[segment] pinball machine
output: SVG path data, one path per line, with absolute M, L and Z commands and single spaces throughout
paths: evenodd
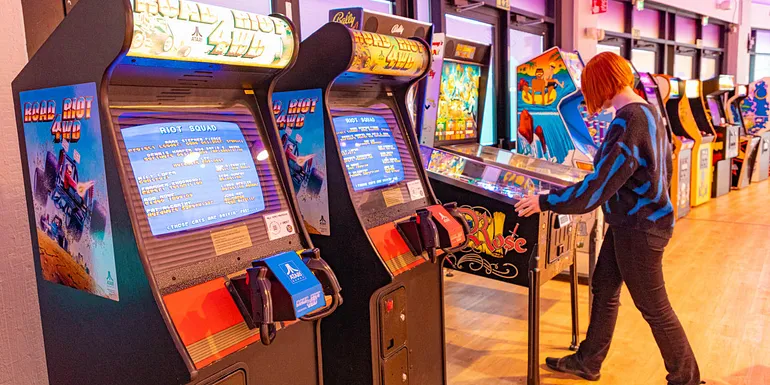
M 430 49 L 424 41 L 416 38 L 409 39 L 352 29 L 332 21 L 302 42 L 296 65 L 277 83 L 276 94 L 284 106 L 294 100 L 312 100 L 320 119 L 315 123 L 293 131 L 304 138 L 315 136 L 314 144 L 325 152 L 328 194 L 320 200 L 328 213 L 326 233 L 310 234 L 314 244 L 329 253 L 334 250 L 345 251 L 339 258 L 324 254 L 345 289 L 345 304 L 321 323 L 325 382 L 331 384 L 403 384 L 438 385 L 447 383 L 446 374 L 442 269 L 438 261 L 442 254 L 464 246 L 466 241 L 465 223 L 453 204 L 440 205 L 434 195 L 421 164 L 407 99 L 408 90 L 428 74 L 430 66 Z M 286 120 L 300 121 L 312 108 L 295 110 Z M 302 210 L 306 219 L 313 211 Z M 323 134 L 319 136 L 311 135 L 311 129 Z
M 712 164 L 713 169 L 712 188 L 711 192 L 713 198 L 725 195 L 730 192 L 732 183 L 732 174 L 733 159 L 739 156 L 739 142 L 738 127 L 726 124 L 723 120 L 721 104 L 719 101 L 721 96 L 730 89 L 734 88 L 733 76 L 721 75 L 715 78 L 706 81 L 694 80 L 687 80 L 685 87 L 695 121 L 701 132 L 709 133 L 714 136 Z
M 452 269 L 529 288 L 528 384 L 539 384 L 539 300 L 541 286 L 567 269 L 570 273 L 573 311 L 573 348 L 577 347 L 577 303 L 576 290 L 578 274 L 574 264 L 578 226 L 588 226 L 585 216 L 566 216 L 547 212 L 535 217 L 521 218 L 514 211 L 514 204 L 525 195 L 539 193 L 582 180 L 589 172 L 479 143 L 479 129 L 484 106 L 478 102 L 486 92 L 485 88 L 489 46 L 439 35 L 434 38 L 433 72 L 436 76 L 429 78 L 426 105 L 426 116 L 420 141 L 422 161 L 437 197 L 446 202 L 458 202 L 458 210 L 470 227 L 468 246 L 446 256 L 445 266 Z M 583 238 L 590 237 L 586 229 Z
M 692 147 L 690 175 L 690 205 L 693 207 L 701 205 L 709 201 L 712 195 L 712 181 L 713 177 L 712 164 L 713 151 L 715 137 L 711 131 L 701 131 L 694 118 L 689 97 L 699 98 L 700 90 L 696 83 L 689 83 L 695 85 L 688 88 L 684 80 L 666 75 L 657 75 L 657 79 L 662 89 L 669 88 L 666 106 L 669 117 L 669 122 L 676 139 L 682 142 L 683 147 L 688 146 L 688 142 L 692 140 Z
M 752 127 L 751 130 L 747 128 L 742 115 L 741 107 L 743 102 L 748 96 L 748 85 L 737 85 L 735 89 L 728 93 L 728 98 L 724 107 L 725 116 L 729 123 L 739 127 L 739 132 L 742 137 L 758 137 L 759 141 L 754 154 L 750 156 L 749 160 L 751 167 L 751 172 L 741 169 L 737 170 L 740 184 L 747 184 L 744 178 L 750 178 L 750 182 L 759 182 L 768 179 L 768 175 L 770 166 L 770 132 Z M 746 140 L 741 140 L 741 151 L 746 152 L 745 145 L 749 142 Z
M 49 381 L 56 385 L 152 383 L 162 385 L 322 384 L 319 323 L 342 303 L 339 284 L 302 226 L 270 108 L 270 94 L 275 80 L 296 60 L 298 40 L 291 22 L 281 16 L 265 16 L 188 1 L 116 0 L 81 0 L 14 80 L 13 86 Z

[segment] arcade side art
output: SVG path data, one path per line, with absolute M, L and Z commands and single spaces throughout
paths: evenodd
M 20 93 L 26 149 L 32 192 L 42 274 L 45 280 L 118 301 L 118 290 L 107 191 L 96 84 L 83 84 L 28 91 Z
M 279 92 L 273 94 L 273 110 L 292 179 L 294 190 L 298 200 L 306 227 L 309 233 L 330 236 L 329 217 L 328 190 L 326 178 L 326 161 L 324 131 L 322 93 L 320 89 L 302 90 L 303 91 Z

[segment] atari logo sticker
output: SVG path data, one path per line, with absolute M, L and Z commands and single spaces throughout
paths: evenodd
M 284 271 L 286 275 L 290 280 L 294 284 L 305 280 L 306 278 L 302 272 L 298 268 L 293 261 L 289 261 L 284 264 Z

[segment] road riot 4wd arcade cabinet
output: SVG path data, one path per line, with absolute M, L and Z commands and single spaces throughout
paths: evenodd
M 670 141 L 674 146 L 672 153 L 674 169 L 672 174 L 670 190 L 670 197 L 674 205 L 675 218 L 679 218 L 685 216 L 690 210 L 690 179 L 691 157 L 692 150 L 691 141 L 683 142 L 677 135 L 673 134 L 671 125 L 663 97 L 664 93 L 667 97 L 670 92 L 670 87 L 667 82 L 661 88 L 651 74 L 643 72 L 638 74 L 639 81 L 636 85 L 637 90 L 656 110 L 661 116 L 663 121 L 666 126 Z
M 322 114 L 322 120 L 313 127 L 306 124 L 304 137 L 313 129 L 322 131 L 315 144 L 325 150 L 329 197 L 321 205 L 328 207 L 328 235 L 312 235 L 313 242 L 322 249 L 346 290 L 345 304 L 323 322 L 321 328 L 325 382 L 329 384 L 403 384 L 446 385 L 442 270 L 436 260 L 440 250 L 465 246 L 465 235 L 462 221 L 451 205 L 446 208 L 436 201 L 420 162 L 418 149 L 407 107 L 406 93 L 428 73 L 430 61 L 429 48 L 425 42 L 349 29 L 340 23 L 328 23 L 302 42 L 297 64 L 277 85 L 277 96 L 285 100 L 291 97 L 312 97 Z M 352 257 L 329 258 L 334 249 Z M 302 210 L 305 216 L 313 212 Z
M 186 1 L 118 0 L 81 0 L 16 78 L 13 86 L 37 276 L 37 283 L 49 380 L 54 385 L 215 384 L 322 384 L 318 319 L 333 311 L 341 301 L 334 275 L 313 247 L 301 223 L 269 106 L 272 83 L 294 61 L 298 40 L 288 19 L 269 17 Z
M 770 172 L 770 131 L 753 128 L 749 129 L 746 127 L 741 110 L 741 106 L 748 94 L 748 86 L 744 85 L 738 85 L 732 92 L 728 93 L 728 100 L 724 107 L 728 123 L 739 127 L 740 135 L 758 137 L 760 142 L 756 145 L 755 153 L 750 158 L 751 171 L 739 170 L 740 178 L 748 177 L 753 182 L 759 182 L 768 179 L 768 172 Z M 746 151 L 743 147 L 747 142 L 742 140 L 741 145 L 741 151 Z M 742 180 L 741 184 L 745 184 L 746 180 Z
M 666 106 L 673 133 L 682 139 L 689 139 L 693 141 L 692 157 L 690 177 L 690 186 L 691 206 L 695 207 L 708 202 L 712 195 L 712 181 L 713 177 L 712 164 L 714 142 L 715 138 L 712 131 L 701 131 L 693 115 L 691 107 L 691 98 L 699 98 L 700 92 L 699 84 L 691 81 L 686 81 L 666 75 L 658 75 L 668 82 L 670 88 L 669 99 Z
M 732 160 L 738 156 L 739 139 L 737 127 L 723 123 L 721 104 L 718 100 L 722 94 L 735 87 L 732 77 L 720 76 L 707 81 L 691 80 L 686 80 L 686 89 L 695 121 L 702 132 L 710 133 L 715 136 L 712 162 L 713 168 L 712 191 L 712 197 L 719 197 L 730 192 L 732 181 Z M 696 87 L 699 92 L 695 93 Z

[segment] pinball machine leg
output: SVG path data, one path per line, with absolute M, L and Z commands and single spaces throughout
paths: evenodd
M 572 336 L 572 342 L 569 349 L 572 351 L 577 351 L 579 342 L 579 321 L 578 298 L 578 278 L 577 261 L 575 257 L 572 264 L 570 267 L 570 284 L 571 306 Z
M 540 318 L 540 278 L 539 269 L 536 268 L 529 271 L 529 294 L 528 329 L 528 366 L 527 385 L 540 385 L 539 372 L 539 340 Z

